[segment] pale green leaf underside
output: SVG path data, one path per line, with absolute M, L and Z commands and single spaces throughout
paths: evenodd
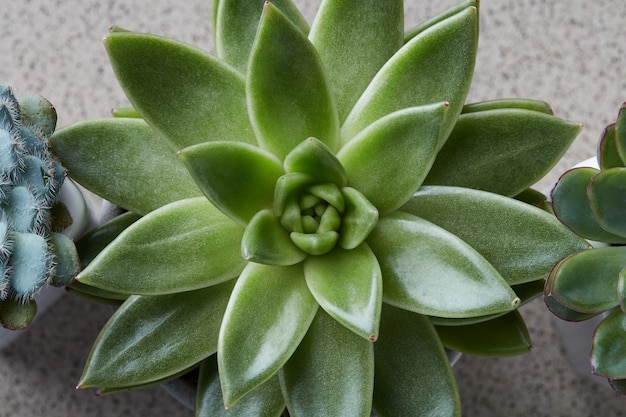
M 187 291 L 213 285 L 237 277 L 244 267 L 245 262 L 240 253 L 240 244 L 244 229 L 228 218 L 203 197 L 174 202 L 150 213 L 136 222 L 119 235 L 116 239 L 99 254 L 79 276 L 80 282 L 117 293 L 153 295 Z
M 318 308 L 318 304 L 312 296 L 306 285 L 301 265 L 286 267 L 249 263 L 242 273 L 232 294 L 220 332 L 218 350 L 218 359 L 222 388 L 225 404 L 229 406 L 266 381 L 282 367 L 293 353 L 304 336 Z
M 510 284 L 517 284 L 543 278 L 548 274 L 555 262 L 564 257 L 589 247 L 585 241 L 572 233 L 553 216 L 542 210 L 516 200 L 491 193 L 459 187 L 430 186 L 421 188 L 401 210 L 405 211 L 434 223 L 456 235 L 485 257 L 506 280 Z
M 99 387 L 110 388 L 135 386 L 161 380 L 188 368 L 216 352 L 219 329 L 234 281 L 230 281 L 220 285 L 199 290 L 163 296 L 132 296 L 118 309 L 101 331 L 90 353 L 87 364 L 79 383 L 79 387 Z
M 478 13 L 476 8 L 470 7 L 436 24 L 419 34 L 406 44 L 381 68 L 355 105 L 342 127 L 342 144 L 346 143 L 370 124 L 384 116 L 400 109 L 447 101 L 450 105 L 441 140 L 447 138 L 462 108 L 471 83 L 478 38 Z
M 252 48 L 247 75 L 246 86 L 249 114 L 260 145 L 282 159 L 296 146 L 309 137 L 314 137 L 322 141 L 334 152 L 338 149 L 339 126 L 337 114 L 329 83 L 327 79 L 319 56 L 304 34 L 296 27 L 271 3 L 267 3 L 264 9 L 256 39 Z
M 322 2 L 314 20 L 309 37 L 320 54 L 332 86 L 338 109 L 340 120 L 344 120 L 373 77 L 384 64 L 403 45 L 403 0 L 361 0 L 354 2 L 327 0 Z
M 133 106 L 150 125 L 168 138 L 176 149 L 207 141 L 228 140 L 257 143 L 247 116 L 244 78 L 240 74 L 209 53 L 177 41 L 153 35 L 130 32 L 112 32 L 103 40 L 117 78 Z
M 436 225 L 407 213 L 397 212 L 380 219 L 377 226 L 366 242 L 377 256 L 383 275 L 384 301 L 395 306 L 426 315 L 457 318 L 487 315 L 512 310 L 520 301 L 510 287 L 487 260 L 459 238 Z
M 307 334 L 294 354 L 285 365 L 279 374 L 289 412 L 292 417 L 324 417 L 331 416 L 354 417 L 366 417 L 370 415 L 374 377 L 374 353 L 375 345 L 351 332 L 320 309 Z
M 145 214 L 166 204 L 183 199 L 202 195 L 182 163 L 176 158 L 176 152 L 166 140 L 154 132 L 143 120 L 126 118 L 93 120 L 76 123 L 56 132 L 50 142 L 53 151 L 68 170 L 72 178 L 85 187 L 107 200 L 122 207 L 139 214 Z

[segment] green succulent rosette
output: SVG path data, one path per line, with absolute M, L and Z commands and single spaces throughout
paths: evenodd
M 311 28 L 289 0 L 274 2 L 223 0 L 214 3 L 215 55 L 169 39 L 114 28 L 104 40 L 113 68 L 133 107 L 116 112 L 121 117 L 81 122 L 57 131 L 50 143 L 77 182 L 142 218 L 126 227 L 104 225 L 78 245 L 95 256 L 74 285 L 77 291 L 104 299 L 116 294 L 125 299 L 96 340 L 79 385 L 109 392 L 162 382 L 199 366 L 196 415 L 280 416 L 286 408 L 291 416 L 368 416 L 373 408 L 381 416 L 460 415 L 459 396 L 444 346 L 462 351 L 500 355 L 521 353 L 529 348 L 528 332 L 515 308 L 541 292 L 543 281 L 554 261 L 588 246 L 546 211 L 516 199 L 554 165 L 577 134 L 581 126 L 556 118 L 546 104 L 531 100 L 500 100 L 464 106 L 472 77 L 478 37 L 478 3 L 468 0 L 404 34 L 403 1 L 323 1 Z M 464 338 L 472 330 L 486 338 Z
M 624 301 L 626 293 L 626 215 L 626 205 L 623 198 L 626 188 L 626 102 L 620 108 L 616 121 L 605 128 L 598 143 L 597 166 L 578 166 L 564 173 L 552 191 L 552 205 L 558 218 L 574 232 L 595 243 L 596 247 L 569 256 L 559 261 L 550 273 L 545 289 L 544 300 L 551 311 L 559 318 L 577 322 L 600 316 L 602 319 L 593 334 L 590 357 L 593 372 L 608 379 L 612 387 L 621 394 L 626 394 L 626 345 L 624 341 L 626 317 L 626 305 Z

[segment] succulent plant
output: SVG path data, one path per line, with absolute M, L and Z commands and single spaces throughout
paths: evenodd
M 626 205 L 623 197 L 626 189 L 626 102 L 620 109 L 616 122 L 607 126 L 602 133 L 599 142 L 596 167 L 582 166 L 574 168 L 564 173 L 552 191 L 552 205 L 558 218 L 580 236 L 596 243 L 596 247 L 569 256 L 558 262 L 549 276 L 545 290 L 545 301 L 552 312 L 560 318 L 571 321 L 580 321 L 601 315 L 605 316 L 594 333 L 591 349 L 591 365 L 594 373 L 608 378 L 615 390 L 626 394 L 626 346 L 624 342 L 626 318 L 625 292 L 626 242 Z
M 58 197 L 66 174 L 61 164 L 49 153 L 47 140 L 55 130 L 57 117 L 54 107 L 41 96 L 28 96 L 19 103 L 10 87 L 0 85 L 0 325 L 10 329 L 24 329 L 32 320 L 38 310 L 33 296 L 47 284 L 63 286 L 70 282 L 78 271 L 78 256 L 72 240 L 61 233 L 72 220 Z
M 555 261 L 588 246 L 547 212 L 524 201 L 537 201 L 537 193 L 527 189 L 551 169 L 580 130 L 580 125 L 557 118 L 545 103 L 526 99 L 500 100 L 464 105 L 472 78 L 478 38 L 478 2 L 465 1 L 403 34 L 403 1 L 323 1 L 311 28 L 290 1 L 221 0 L 214 2 L 215 55 L 167 38 L 115 28 L 103 40 L 114 70 L 132 106 L 115 112 L 118 117 L 80 122 L 55 132 L 51 146 L 77 182 L 141 218 L 104 224 L 80 244 L 91 261 L 79 275 L 75 290 L 93 298 L 124 300 L 96 339 L 78 386 L 110 392 L 162 382 L 199 367 L 196 415 L 235 415 L 280 416 L 286 408 L 291 416 L 368 416 L 373 408 L 380 416 L 460 415 L 459 396 L 444 346 L 467 352 L 498 355 L 516 354 L 529 349 L 528 333 L 516 307 L 542 292 L 544 278 Z

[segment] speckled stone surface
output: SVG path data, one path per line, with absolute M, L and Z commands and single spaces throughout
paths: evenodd
M 585 129 L 558 165 L 538 186 L 545 189 L 570 165 L 594 155 L 596 142 L 603 127 L 615 118 L 618 107 L 626 98 L 626 53 L 622 41 L 626 36 L 626 3 L 621 0 L 521 0 L 515 1 L 481 0 L 481 35 L 474 83 L 470 95 L 470 101 L 515 96 L 538 98 L 552 103 L 556 115 L 585 124 Z M 111 107 L 127 104 L 110 70 L 101 40 L 110 25 L 166 35 L 211 50 L 211 3 L 206 0 L 193 0 L 175 3 L 169 0 L 79 1 L 5 0 L 0 2 L 0 83 L 10 83 L 20 96 L 35 93 L 43 94 L 57 106 L 60 127 L 85 118 L 108 117 Z M 189 417 L 193 415 L 158 388 L 98 397 L 91 392 L 74 390 L 90 346 L 109 314 L 107 307 L 90 305 L 65 294 L 29 331 L 0 353 L 0 417 L 80 417 L 148 416 Z M 626 398 L 617 396 L 606 386 L 589 380 L 574 372 L 566 358 L 551 317 L 539 299 L 522 309 L 532 336 L 534 349 L 524 356 L 497 359 L 464 356 L 455 368 L 465 417 L 614 417 L 626 415 Z M 456 2 L 452 0 L 430 1 L 406 0 L 407 26 L 412 25 Z M 296 0 L 310 21 L 320 0 Z

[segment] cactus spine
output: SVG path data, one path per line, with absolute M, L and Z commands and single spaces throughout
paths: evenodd
M 79 264 L 73 241 L 60 233 L 68 224 L 58 220 L 68 221 L 67 211 L 59 200 L 59 193 L 66 175 L 65 170 L 48 150 L 47 140 L 55 130 L 57 117 L 54 107 L 42 96 L 30 96 L 19 102 L 9 87 L 0 86 L 0 325 L 13 329 L 26 327 L 35 315 L 36 305 L 33 296 L 46 284 L 61 286 L 70 282 L 78 271 Z

